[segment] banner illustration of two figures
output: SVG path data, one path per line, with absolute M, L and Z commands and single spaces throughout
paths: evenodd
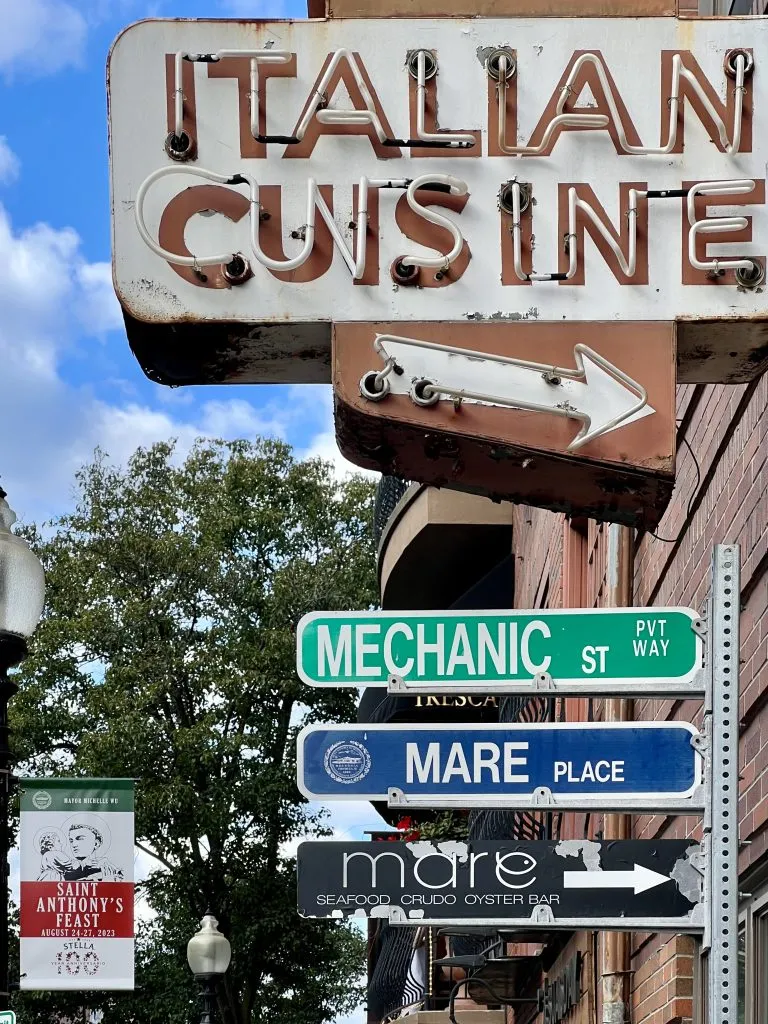
M 21 781 L 20 853 L 20 988 L 44 990 L 89 990 L 134 989 L 134 782 L 130 780 L 54 779 Z

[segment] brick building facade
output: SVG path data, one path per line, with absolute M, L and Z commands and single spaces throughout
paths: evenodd
M 639 605 L 682 605 L 703 609 L 709 585 L 709 565 L 713 544 L 738 541 L 742 554 L 740 749 L 740 812 L 742 916 L 741 965 L 745 1024 L 764 1024 L 768 1016 L 768 707 L 768 379 L 764 376 L 749 386 L 704 385 L 679 387 L 677 405 L 679 453 L 676 493 L 656 535 L 633 535 L 632 603 Z M 513 512 L 513 548 L 516 565 L 516 607 L 600 606 L 605 603 L 610 533 L 620 528 L 578 522 L 539 509 L 517 506 Z M 708 1020 L 702 998 L 703 969 L 696 944 L 689 938 L 633 935 L 627 993 L 633 1024 L 704 1024 Z M 699 837 L 700 818 L 644 816 L 632 820 L 632 836 L 639 839 Z M 700 705 L 693 702 L 637 701 L 632 714 L 636 719 L 673 719 L 700 722 Z M 563 836 L 596 835 L 603 827 L 600 815 L 585 823 L 583 814 L 562 822 Z M 600 702 L 568 700 L 566 714 L 571 721 L 602 717 Z M 574 1017 L 574 1024 L 593 1020 L 586 1008 L 584 1018 Z
M 739 974 L 740 1024 L 768 1024 L 768 534 L 768 374 L 744 385 L 684 384 L 677 387 L 677 468 L 674 495 L 655 535 L 566 516 L 523 505 L 497 504 L 449 491 L 424 488 L 403 499 L 391 514 L 378 551 L 383 605 L 388 608 L 505 607 L 462 600 L 491 576 L 493 565 L 509 575 L 510 546 L 515 608 L 603 607 L 618 604 L 705 607 L 713 545 L 738 542 L 741 551 L 740 796 L 740 911 Z M 547 936 L 542 943 L 508 943 L 506 954 L 530 957 L 529 974 L 516 976 L 510 989 L 522 997 L 563 976 L 577 954 L 580 967 L 579 998 L 574 1006 L 560 1007 L 561 1016 L 529 1006 L 505 1011 L 510 1024 L 710 1024 L 705 985 L 707 966 L 699 940 L 683 935 L 631 934 L 618 956 L 609 936 L 587 933 Z M 622 819 L 631 839 L 700 838 L 701 817 L 644 816 Z M 575 838 L 616 837 L 617 821 L 595 813 L 558 815 L 556 824 L 542 822 L 542 835 Z M 637 720 L 679 720 L 701 725 L 700 702 L 638 700 L 624 703 L 622 713 Z M 766 0 L 679 0 L 679 16 L 765 14 Z M 576 721 L 600 720 L 617 712 L 602 701 L 583 699 L 555 700 L 554 718 Z M 601 5 L 584 0 L 589 14 L 627 13 L 620 0 Z M 617 600 L 618 548 L 629 570 L 621 600 Z M 444 5 L 421 0 L 418 13 L 448 13 Z M 441 576 L 435 556 L 439 552 L 454 576 Z M 530 6 L 557 13 L 545 0 L 530 0 Z M 612 974 L 612 1002 L 606 1000 L 608 974 Z M 397 7 L 400 0 L 382 0 L 384 8 Z M 577 14 L 571 2 L 563 14 Z

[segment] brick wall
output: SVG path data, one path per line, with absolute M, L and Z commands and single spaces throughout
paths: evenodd
M 552 607 L 563 607 L 562 543 L 563 531 L 563 516 L 521 504 L 513 509 L 513 537 L 525 538 L 522 544 L 514 543 L 515 561 L 515 602 L 517 607 L 533 608 L 541 606 Z
M 740 836 L 752 844 L 742 853 L 741 870 L 748 870 L 764 856 L 768 842 L 768 782 L 764 774 L 768 764 L 768 487 L 768 377 L 748 386 L 705 386 L 681 388 L 678 405 L 681 430 L 693 451 L 681 446 L 676 496 L 658 531 L 660 536 L 676 539 L 674 544 L 664 544 L 649 537 L 643 539 L 636 554 L 635 597 L 636 604 L 681 604 L 703 609 L 708 587 L 709 561 L 713 544 L 738 540 L 742 554 L 741 633 L 740 761 L 742 778 L 740 793 Z M 636 711 L 637 717 L 698 721 L 699 704 L 638 701 Z M 686 834 L 687 821 L 666 824 L 659 819 L 638 819 L 638 829 L 644 836 Z
M 662 944 L 647 942 L 635 958 L 632 986 L 632 998 L 636 1011 L 633 1020 L 636 1024 L 668 1024 L 672 1022 L 683 1024 L 692 1020 L 694 943 L 689 936 L 673 936 Z
M 685 605 L 703 610 L 709 583 L 709 567 L 713 544 L 738 541 L 742 553 L 740 745 L 740 838 L 750 842 L 739 856 L 742 874 L 768 860 L 768 380 L 767 376 L 750 385 L 689 385 L 678 387 L 677 408 L 679 448 L 677 482 L 672 502 L 657 531 L 659 539 L 646 535 L 636 542 L 634 600 L 637 605 Z M 687 1024 L 691 1020 L 692 940 L 643 935 L 633 938 L 632 963 L 633 1024 Z M 548 606 L 560 607 L 573 591 L 574 567 L 563 567 L 564 517 L 539 510 L 516 509 L 513 539 L 517 568 L 516 591 L 517 607 L 535 607 L 546 590 Z M 591 522 L 581 556 L 588 561 L 582 585 L 582 603 L 586 606 L 603 604 L 605 581 L 606 531 Z M 700 817 L 645 816 L 634 819 L 634 835 L 639 838 L 699 837 Z M 636 701 L 635 718 L 700 722 L 700 704 L 692 702 Z M 592 834 L 601 825 L 599 816 L 592 815 L 588 823 L 582 815 L 565 817 L 563 835 Z M 584 701 L 567 701 L 567 715 L 573 720 L 584 719 Z M 595 717 L 600 717 L 600 702 L 595 702 Z

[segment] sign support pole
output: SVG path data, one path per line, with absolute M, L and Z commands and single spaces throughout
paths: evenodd
M 622 1024 L 626 1017 L 627 982 L 631 965 L 629 934 L 625 932 L 606 932 L 601 935 L 601 961 L 603 1016 L 604 1024 Z M 608 529 L 607 573 L 608 587 L 608 603 L 613 607 L 631 606 L 633 602 L 634 552 L 634 532 L 626 526 L 611 524 Z M 631 836 L 631 816 L 624 814 L 609 814 L 604 817 L 603 832 L 606 839 L 628 840 Z M 604 702 L 604 721 L 628 721 L 634 717 L 634 700 L 610 698 Z
M 708 846 L 708 895 L 709 911 L 708 1020 L 713 1024 L 738 1024 L 738 861 L 739 839 L 738 800 L 738 756 L 740 553 L 738 545 L 717 545 L 713 552 L 711 597 L 709 603 L 707 655 L 707 692 L 705 711 L 708 720 L 709 764 L 705 821 L 705 842 Z

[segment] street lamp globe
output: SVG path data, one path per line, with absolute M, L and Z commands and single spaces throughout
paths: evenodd
M 228 940 L 218 929 L 218 922 L 214 916 L 207 914 L 202 918 L 200 930 L 189 940 L 187 947 L 187 958 L 190 969 L 195 976 L 210 977 L 223 975 L 229 967 L 231 956 L 231 946 Z
M 42 614 L 45 594 L 45 584 L 43 567 L 35 554 L 24 540 L 12 533 L 10 528 L 17 518 L 5 499 L 5 492 L 0 489 L 0 641 L 6 641 L 8 646 L 19 650 L 19 661 L 25 652 L 25 641 L 34 631 Z
M 45 594 L 44 572 L 41 563 L 25 541 L 10 531 L 16 517 L 5 500 L 6 493 L 0 487 L 0 878 L 8 879 L 9 824 L 9 803 L 16 780 L 11 771 L 12 761 L 9 740 L 8 704 L 19 689 L 9 674 L 8 670 L 23 660 L 27 652 L 27 640 L 34 631 L 42 614 Z M 7 887 L 4 881 L 0 887 L 0 1013 L 9 1011 L 9 958 L 8 954 L 9 912 Z

